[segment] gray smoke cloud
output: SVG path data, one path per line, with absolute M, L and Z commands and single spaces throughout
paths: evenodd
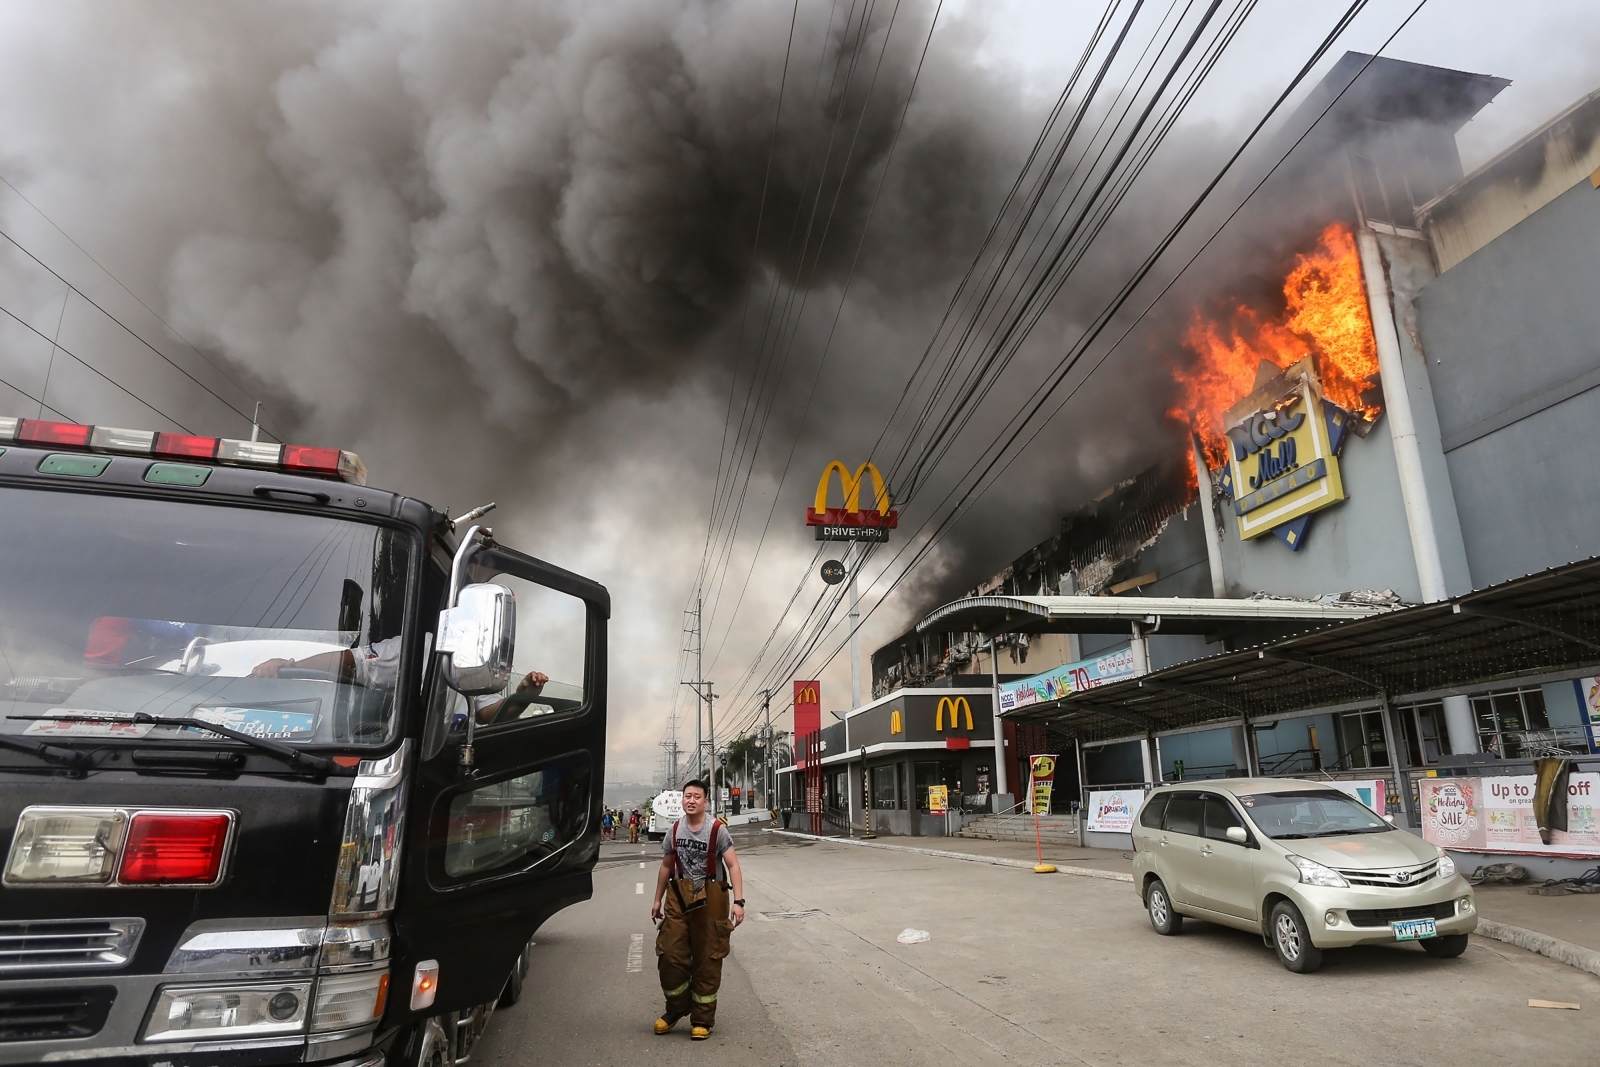
M 614 733 L 653 742 L 673 691 L 680 608 L 700 550 L 730 368 L 741 359 L 746 383 L 772 283 L 808 295 L 752 488 L 752 509 L 764 513 L 874 194 L 932 15 L 931 5 L 871 3 L 800 6 L 775 152 L 768 163 L 792 7 L 685 0 L 679 3 L 477 4 L 70 5 L 11 9 L 0 77 L 13 103 L 0 118 L 2 172 L 187 338 L 247 387 L 229 386 L 18 202 L 4 202 L 8 229 L 102 302 L 245 411 L 264 398 L 269 430 L 289 439 L 359 450 L 379 483 L 461 511 L 493 497 L 504 539 L 613 585 Z M 935 41 L 865 248 L 791 484 L 808 496 L 817 462 L 871 444 L 873 414 L 919 350 L 930 315 L 976 242 L 1030 132 L 1018 87 L 970 62 L 973 34 L 957 20 Z M 58 338 L 167 414 L 200 431 L 241 435 L 243 420 L 122 342 L 96 345 L 116 328 L 72 298 Z M 163 421 L 33 338 L 0 356 L 5 380 L 38 397 L 50 366 L 50 402 L 78 419 L 146 426 Z M 727 673 L 756 642 L 809 550 L 782 511 L 783 541 L 764 558 L 789 565 L 780 590 L 757 583 L 728 649 Z M 8 250 L 13 310 L 48 336 L 63 305 L 60 284 Z
M 7 189 L 0 192 L 6 231 L 246 413 L 262 398 L 273 434 L 361 451 L 378 483 L 457 511 L 497 498 L 496 529 L 509 542 L 612 587 L 613 737 L 613 778 L 643 778 L 676 684 L 682 607 L 699 560 L 732 368 L 748 383 L 769 305 L 792 316 L 805 299 L 752 478 L 744 530 L 707 656 L 720 683 L 742 670 L 813 553 L 798 518 L 827 459 L 863 459 L 1019 164 L 1090 21 L 1085 9 L 1047 6 L 1027 50 L 1061 52 L 1044 82 L 994 57 L 991 34 L 1007 22 L 982 5 L 946 5 L 810 408 L 805 403 L 934 11 L 927 0 L 887 0 L 799 4 L 777 139 L 772 130 L 793 10 L 786 2 L 300 2 L 216 6 L 148 0 L 122 4 L 6 4 L 0 23 L 0 171 L 223 371 L 199 358 Z M 1171 430 L 1160 417 L 1167 364 L 1147 347 L 1108 366 L 908 588 L 914 596 L 969 585 L 971 566 L 1005 563 L 1086 496 L 1165 454 Z M 196 431 L 242 435 L 248 422 L 201 392 L 9 245 L 0 254 L 9 318 L 0 325 L 0 409 L 31 416 L 49 374 L 49 404 L 83 420 L 162 427 L 163 419 L 50 347 L 51 336 Z M 1040 325 L 1017 363 L 1017 382 L 1037 380 L 1114 281 L 1166 225 L 1163 218 L 1254 109 L 1230 103 L 1179 127 L 1129 216 L 1113 221 L 1101 254 Z M 729 629 L 733 601 L 796 434 L 800 440 L 739 618 Z M 911 622 L 909 605 L 874 618 L 865 649 Z M 827 674 L 828 705 L 843 707 L 844 667 Z M 989 402 L 1001 412 L 1021 401 L 1009 384 Z

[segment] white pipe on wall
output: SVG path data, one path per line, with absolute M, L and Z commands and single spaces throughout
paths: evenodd
M 1413 553 L 1423 602 L 1432 603 L 1449 599 L 1439 542 L 1426 485 L 1419 442 L 1391 302 L 1389 281 L 1375 233 L 1365 226 L 1357 232 L 1356 239 L 1368 297 L 1384 399 Z M 1478 752 L 1476 731 L 1468 699 L 1458 695 L 1444 699 L 1445 720 L 1453 753 Z
M 1423 601 L 1431 604 L 1448 598 L 1439 544 L 1425 482 L 1421 453 L 1391 304 L 1389 284 L 1375 234 L 1364 226 L 1357 234 L 1358 249 L 1366 285 L 1375 339 L 1385 408 L 1394 449 L 1405 512 Z
M 1198 500 L 1200 507 L 1200 517 L 1203 524 L 1213 598 L 1225 598 L 1226 586 L 1221 547 L 1221 539 L 1213 506 L 1214 489 L 1198 435 L 1191 434 L 1192 453 L 1196 472 Z

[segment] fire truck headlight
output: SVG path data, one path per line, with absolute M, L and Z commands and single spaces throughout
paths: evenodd
M 165 986 L 156 996 L 141 1040 L 145 1042 L 186 1041 L 295 1034 L 304 1032 L 312 985 L 309 981 L 247 985 Z

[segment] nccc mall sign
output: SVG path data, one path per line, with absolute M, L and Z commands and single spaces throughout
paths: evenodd
M 1264 384 L 1227 413 L 1228 465 L 1220 480 L 1224 493 L 1232 497 L 1241 541 L 1272 533 L 1295 551 L 1302 546 L 1312 514 L 1346 499 L 1338 458 L 1352 421 L 1348 411 L 1323 399 L 1310 362 L 1306 358 Z
M 888 491 L 881 474 L 872 462 L 863 463 L 852 476 L 841 461 L 831 461 L 826 468 L 818 484 L 814 505 L 806 514 L 806 525 L 816 529 L 816 541 L 866 541 L 887 542 L 889 530 L 898 527 L 898 513 L 891 509 Z M 828 493 L 835 471 L 839 475 L 843 507 L 828 507 Z M 869 511 L 860 508 L 860 493 L 863 482 L 867 477 L 871 478 L 874 490 L 873 505 Z

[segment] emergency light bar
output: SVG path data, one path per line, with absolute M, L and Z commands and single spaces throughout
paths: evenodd
M 356 485 L 366 485 L 367 469 L 356 453 L 336 449 L 240 440 L 0 416 L 0 443 L 6 442 L 174 460 L 207 461 L 226 465 L 275 470 L 296 474 L 335 478 Z

